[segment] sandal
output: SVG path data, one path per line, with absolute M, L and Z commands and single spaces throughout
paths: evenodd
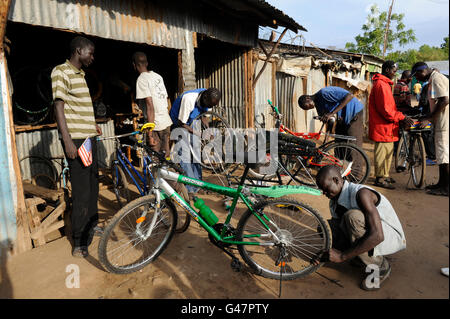
M 443 188 L 440 188 L 436 189 L 431 189 L 427 191 L 427 194 L 439 196 L 447 196 L 448 198 L 449 194 L 448 190 L 442 189 Z
M 433 185 L 429 185 L 425 186 L 426 191 L 427 190 L 431 190 L 440 189 L 441 187 L 441 185 L 439 184 L 435 184 Z
M 387 178 L 386 177 L 385 181 L 391 184 L 396 183 L 396 181 L 391 177 Z
M 375 181 L 374 185 L 380 187 L 393 190 L 394 188 L 395 190 L 395 187 L 386 181 Z

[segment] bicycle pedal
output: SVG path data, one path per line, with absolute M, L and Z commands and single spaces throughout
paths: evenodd
M 240 272 L 242 269 L 242 263 L 237 259 L 232 259 L 231 263 L 231 267 L 234 272 Z

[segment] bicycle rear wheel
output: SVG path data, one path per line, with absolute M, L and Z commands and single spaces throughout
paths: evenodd
M 364 151 L 356 145 L 348 143 L 333 143 L 324 148 L 322 153 L 323 157 L 320 163 L 320 166 L 333 165 L 340 167 L 342 177 L 346 180 L 358 184 L 363 184 L 367 179 L 370 172 L 370 163 L 368 158 Z
M 156 203 L 154 194 L 135 199 L 120 210 L 105 228 L 104 233 L 101 238 L 99 243 L 98 254 L 100 262 L 107 271 L 118 274 L 124 274 L 138 271 L 153 261 L 162 253 L 169 243 L 173 235 L 177 221 L 177 216 L 173 204 L 169 201 L 165 201 L 158 213 L 155 211 Z
M 196 117 L 191 125 L 192 126 L 200 120 L 199 126 L 195 128 L 201 132 L 202 136 L 200 150 L 194 150 L 192 144 L 190 147 L 195 161 L 199 162 L 202 167 L 215 172 L 223 172 L 228 165 L 225 161 L 225 154 L 226 150 L 225 143 L 229 141 L 224 140 L 227 135 L 225 131 L 231 127 L 226 120 L 219 114 L 211 111 L 206 112 L 201 114 Z M 204 136 L 204 131 L 208 129 L 213 129 L 215 130 L 210 132 L 214 133 L 214 139 L 221 139 L 221 144 L 222 148 L 219 152 L 213 148 L 209 148 L 210 140 Z
M 261 201 L 254 206 L 255 211 L 269 227 L 272 232 L 281 240 L 277 243 L 272 235 L 249 209 L 241 218 L 237 228 L 237 241 L 252 241 L 254 245 L 238 245 L 239 252 L 245 262 L 259 275 L 273 279 L 280 279 L 280 266 L 276 264 L 280 256 L 280 243 L 284 244 L 286 255 L 283 261 L 287 262 L 282 274 L 282 280 L 290 280 L 306 276 L 320 268 L 323 264 L 315 265 L 310 262 L 314 259 L 319 260 L 321 256 L 331 248 L 331 234 L 328 224 L 314 209 L 297 201 L 288 199 L 279 199 Z
M 425 182 L 426 166 L 426 159 L 425 148 L 423 140 L 420 135 L 416 135 L 411 139 L 410 154 L 411 158 L 408 160 L 410 161 L 411 175 L 413 183 L 416 188 L 422 188 Z
M 111 172 L 114 190 L 115 195 L 120 207 L 122 207 L 131 200 L 131 196 L 127 179 L 126 175 L 121 165 L 117 161 L 117 160 L 113 158 L 110 165 Z

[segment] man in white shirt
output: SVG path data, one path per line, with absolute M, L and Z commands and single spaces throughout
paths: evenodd
M 361 283 L 361 288 L 365 290 L 372 290 L 379 289 L 383 281 L 387 279 L 391 271 L 391 267 L 388 261 L 384 256 L 392 254 L 406 248 L 406 240 L 402 226 L 391 203 L 383 195 L 369 187 L 344 181 L 337 167 L 330 165 L 322 168 L 316 177 L 317 185 L 330 200 L 330 208 L 332 219 L 328 221 L 332 231 L 333 245 L 329 253 L 329 261 L 336 263 L 350 261 L 362 263 L 366 268 L 367 277 Z
M 436 161 L 439 166 L 439 179 L 437 184 L 425 186 L 428 194 L 442 196 L 449 196 L 449 81 L 447 77 L 436 70 L 430 69 L 426 63 L 422 62 L 418 62 L 412 67 L 412 72 L 418 81 L 428 81 L 428 95 L 430 112 L 421 122 L 422 127 L 426 126 L 431 121 L 434 126 L 434 134 Z
M 133 56 L 133 65 L 136 71 L 140 74 L 136 83 L 136 98 L 139 102 L 139 104 L 143 110 L 145 121 L 156 124 L 153 132 L 149 132 L 149 144 L 153 150 L 160 152 L 162 150 L 167 158 L 170 153 L 169 145 L 170 131 L 170 127 L 172 123 L 168 110 L 168 95 L 162 77 L 154 71 L 148 70 L 148 63 L 147 56 L 142 52 L 136 52 Z

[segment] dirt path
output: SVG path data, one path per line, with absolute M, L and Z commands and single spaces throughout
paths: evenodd
M 127 275 L 114 275 L 104 272 L 97 260 L 98 237 L 90 247 L 91 256 L 86 259 L 75 259 L 70 255 L 71 248 L 67 238 L 62 238 L 26 253 L 11 258 L 0 269 L 0 298 L 218 298 L 222 299 L 231 298 L 269 299 L 278 297 L 279 282 L 256 276 L 244 270 L 238 273 L 232 271 L 229 257 L 213 246 L 197 224 L 192 224 L 187 232 L 174 237 L 168 248 L 156 261 L 139 272 Z M 407 175 L 392 173 L 397 182 L 397 190 L 377 189 L 392 202 L 398 214 L 407 237 L 407 249 L 391 256 L 392 275 L 378 292 L 365 292 L 358 288 L 363 275 L 362 271 L 347 264 L 327 264 L 315 273 L 303 279 L 283 283 L 283 298 L 449 298 L 449 280 L 439 273 L 440 267 L 449 266 L 449 215 L 448 198 L 428 195 L 422 190 L 406 190 Z M 298 199 L 310 205 L 329 218 L 328 201 L 325 196 L 297 196 Z M 102 216 L 115 211 L 116 207 L 111 201 L 113 197 L 111 191 L 105 190 L 100 195 L 100 212 Z M 72 264 L 79 266 L 80 288 L 66 288 L 66 280 L 73 272 Z M 221 201 L 217 201 L 217 196 L 204 195 L 206 203 L 224 215 Z M 427 184 L 437 180 L 437 167 L 427 166 Z M 324 277 L 339 281 L 337 285 Z M 367 151 L 371 155 L 371 147 L 367 145 Z

